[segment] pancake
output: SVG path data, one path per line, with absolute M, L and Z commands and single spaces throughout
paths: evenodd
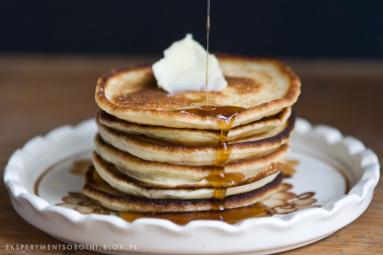
M 215 187 L 205 188 L 197 188 L 195 187 L 187 189 L 183 188 L 174 188 L 164 187 L 166 183 L 161 187 L 149 187 L 145 184 L 121 174 L 115 169 L 113 165 L 109 164 L 102 160 L 99 156 L 95 155 L 92 160 L 94 168 L 101 178 L 114 188 L 126 194 L 154 199 L 194 199 L 215 198 Z M 235 195 L 248 192 L 259 188 L 274 180 L 279 173 L 278 165 L 276 163 L 275 166 L 267 168 L 258 175 L 253 178 L 247 179 L 238 185 L 234 186 L 230 185 L 225 191 L 225 196 Z
M 104 160 L 114 165 L 120 173 L 135 179 L 150 187 L 157 187 L 166 184 L 167 187 L 180 188 L 203 187 L 209 187 L 209 182 L 205 179 L 222 169 L 212 166 L 198 166 L 176 165 L 167 163 L 150 161 L 143 160 L 113 147 L 104 142 L 98 135 L 95 139 L 95 152 Z M 264 170 L 274 163 L 284 161 L 284 156 L 288 149 L 288 145 L 283 145 L 269 154 L 259 157 L 255 157 L 223 165 L 222 172 L 226 174 L 240 174 L 245 179 L 261 175 Z
M 210 130 L 170 128 L 166 127 L 145 125 L 141 125 L 121 120 L 105 112 L 100 111 L 97 116 L 97 121 L 102 125 L 124 133 L 136 135 L 144 135 L 148 137 L 167 142 L 176 144 L 193 145 L 216 145 L 219 141 L 221 136 L 220 131 Z M 263 134 L 266 138 L 268 131 L 274 130 L 284 125 L 291 114 L 291 108 L 286 108 L 277 114 L 269 117 L 264 118 L 258 121 L 230 129 L 227 135 L 227 141 L 233 141 L 242 138 L 255 135 Z
M 170 95 L 158 87 L 155 80 L 150 66 L 138 66 L 120 70 L 115 70 L 99 79 L 96 88 L 95 99 L 99 107 L 104 111 L 120 119 L 140 124 L 178 128 L 186 128 L 222 130 L 222 119 L 205 112 L 194 111 L 205 105 L 205 92 L 184 92 Z M 209 104 L 218 108 L 225 106 L 227 112 L 228 106 L 235 110 L 231 115 L 236 115 L 231 127 L 244 125 L 278 113 L 284 108 L 292 106 L 296 101 L 300 93 L 300 79 L 286 66 L 277 60 L 251 58 L 235 56 L 219 56 L 218 61 L 228 82 L 228 86 L 220 92 L 208 92 Z
M 224 206 L 225 209 L 237 208 L 247 206 L 263 200 L 275 192 L 282 187 L 281 182 L 282 176 L 278 175 L 274 180 L 257 189 L 242 194 L 229 196 L 222 200 L 210 199 L 150 199 L 126 194 L 113 188 L 103 180 L 100 177 L 94 169 L 90 167 L 85 176 L 85 185 L 82 192 L 87 196 L 97 201 L 102 205 L 107 208 L 118 211 L 133 212 L 182 212 L 201 211 L 218 210 L 221 208 L 217 204 Z
M 246 175 L 239 172 L 230 173 L 222 171 L 222 175 L 226 177 L 225 179 L 220 182 L 212 182 L 208 180 L 212 175 L 217 174 L 216 170 L 211 171 L 210 173 L 201 179 L 193 181 L 185 178 L 181 180 L 176 176 L 162 176 L 158 174 L 154 178 L 148 175 L 147 179 L 143 178 L 137 179 L 130 175 L 127 175 L 125 170 L 105 160 L 96 153 L 94 153 L 92 160 L 93 165 L 101 177 L 109 183 L 109 184 L 117 189 L 121 190 L 112 183 L 113 181 L 122 183 L 126 181 L 131 182 L 145 188 L 168 189 L 187 189 L 189 190 L 201 188 L 209 188 L 220 189 L 242 185 L 244 185 L 261 179 L 269 175 L 278 171 L 283 167 L 284 163 L 280 162 L 272 162 L 262 168 L 253 170 L 255 171 Z M 157 181 L 155 182 L 151 182 L 147 180 L 154 179 Z
M 214 165 L 220 150 L 219 146 L 190 146 L 171 144 L 148 138 L 143 136 L 131 135 L 119 132 L 98 124 L 98 131 L 103 140 L 114 147 L 120 150 L 131 154 L 139 158 L 150 161 L 163 162 L 182 165 Z M 228 143 L 228 151 L 230 152 L 226 161 L 224 162 L 228 163 L 251 157 L 262 156 L 274 151 L 282 145 L 287 143 L 291 132 L 294 126 L 294 118 L 290 117 L 286 128 L 280 133 L 272 137 L 259 140 L 252 140 L 253 137 L 249 137 L 245 140 L 238 142 Z

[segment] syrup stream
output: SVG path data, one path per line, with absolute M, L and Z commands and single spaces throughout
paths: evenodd
M 208 85 L 209 79 L 208 74 L 209 68 L 208 70 L 209 64 L 209 46 L 210 28 L 211 28 L 210 21 L 210 0 L 207 0 L 207 9 L 206 28 L 206 59 L 205 78 L 205 104 L 208 105 Z

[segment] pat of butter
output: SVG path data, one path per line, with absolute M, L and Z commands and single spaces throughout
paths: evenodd
M 174 42 L 169 48 L 164 51 L 164 57 L 152 65 L 152 69 L 159 87 L 172 94 L 177 92 L 188 91 L 204 91 L 206 82 L 206 62 L 207 52 L 198 42 L 193 39 L 191 34 L 187 34 L 184 39 Z M 225 80 L 217 59 L 213 54 L 209 54 L 208 59 L 208 78 L 207 91 L 222 91 L 227 85 L 227 81 Z

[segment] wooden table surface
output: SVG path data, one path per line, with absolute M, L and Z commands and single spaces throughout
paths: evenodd
M 46 132 L 55 127 L 67 124 L 75 124 L 96 114 L 97 108 L 93 100 L 93 94 L 96 80 L 99 75 L 112 68 L 125 66 L 129 64 L 147 62 L 154 59 L 134 56 L 92 56 L 20 56 L 0 55 L 0 168 L 2 172 L 11 153 L 32 137 Z M 314 123 L 325 123 L 336 127 L 345 133 L 359 138 L 375 151 L 382 160 L 383 152 L 383 62 L 376 61 L 326 60 L 306 60 L 288 59 L 287 61 L 301 77 L 303 85 L 303 93 L 294 109 L 297 115 L 308 119 Z M 284 254 L 383 254 L 383 186 L 381 181 L 378 186 L 372 203 L 368 210 L 352 224 L 323 240 L 308 246 L 291 251 Z M 55 244 L 59 242 L 25 222 L 13 209 L 3 183 L 0 181 L 0 254 L 11 254 L 15 252 L 6 249 L 6 245 L 19 244 Z M 63 254 L 65 251 L 58 251 L 53 254 Z M 33 253 L 24 250 L 23 253 Z

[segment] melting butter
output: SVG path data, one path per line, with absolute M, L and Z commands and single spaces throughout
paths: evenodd
M 164 57 L 152 65 L 153 72 L 159 87 L 172 94 L 185 91 L 205 91 L 206 77 L 206 67 L 208 71 L 207 91 L 221 91 L 227 86 L 227 82 L 224 77 L 216 57 L 212 54 L 208 54 L 207 66 L 206 63 L 206 59 L 207 53 L 203 46 L 193 39 L 192 34 L 187 34 L 184 39 L 175 42 L 168 48 L 164 52 Z

